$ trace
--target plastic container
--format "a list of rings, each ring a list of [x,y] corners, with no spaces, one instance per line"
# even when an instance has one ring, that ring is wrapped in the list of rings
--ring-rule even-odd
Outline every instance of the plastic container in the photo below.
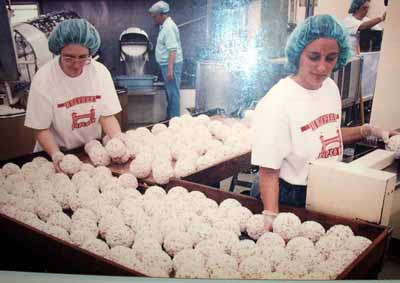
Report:
[[[122,76],[117,76],[114,78],[115,82],[118,86],[127,88],[129,90],[141,89],[150,88],[152,87],[156,77],[152,75],[147,75],[136,77],[121,75]]]

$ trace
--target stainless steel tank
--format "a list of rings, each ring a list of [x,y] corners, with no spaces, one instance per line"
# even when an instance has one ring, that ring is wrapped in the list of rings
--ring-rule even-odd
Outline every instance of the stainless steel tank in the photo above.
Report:
[[[196,73],[196,95],[195,104],[197,110],[209,110],[215,108],[222,108],[229,114],[235,110],[235,97],[237,97],[238,91],[234,85],[232,73],[228,71],[223,63],[216,61],[207,60],[198,62]]]

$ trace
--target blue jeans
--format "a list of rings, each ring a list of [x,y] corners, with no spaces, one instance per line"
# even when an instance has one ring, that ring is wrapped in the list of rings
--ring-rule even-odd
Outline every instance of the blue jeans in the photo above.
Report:
[[[168,104],[167,109],[167,114],[169,119],[173,117],[180,116],[180,86],[182,70],[183,63],[179,62],[174,64],[173,69],[173,80],[168,80],[167,76],[168,70],[168,65],[160,65],[161,72],[164,79],[165,87],[167,94],[167,100]]]
[[[306,186],[294,185],[287,182],[282,179],[279,179],[279,203],[286,205],[300,207],[305,207],[306,197],[306,190],[307,192]],[[253,183],[251,190],[250,195],[257,198],[260,198],[259,185],[259,175],[257,175],[255,180]]]

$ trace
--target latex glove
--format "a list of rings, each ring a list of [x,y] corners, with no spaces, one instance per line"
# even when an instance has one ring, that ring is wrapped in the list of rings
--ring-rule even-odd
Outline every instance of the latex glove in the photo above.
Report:
[[[400,159],[400,134],[396,134],[398,135],[393,135],[389,140],[389,141],[386,145],[386,149],[394,152],[395,153],[395,157],[396,159]]]
[[[113,163],[120,164],[124,164],[129,161],[130,157],[131,159],[132,157],[128,152],[128,148],[127,143],[128,143],[126,135],[124,133],[120,132],[113,137],[116,138],[123,142],[126,148],[127,152],[124,156],[117,158],[113,158],[112,161]]]
[[[55,152],[52,156],[51,156],[53,164],[56,170],[56,172],[61,173],[63,173],[62,169],[60,168],[59,164],[62,160],[64,156],[64,154],[60,151]]]
[[[262,213],[262,214],[264,217],[264,227],[265,231],[272,231],[272,225],[274,221],[278,214],[268,210],[264,210]]]
[[[389,131],[386,131],[380,128],[373,126],[369,124],[366,124],[362,125],[360,130],[361,134],[362,137],[367,139],[367,141],[371,142],[375,144],[376,144],[378,139],[380,139],[384,141],[386,144],[389,140],[389,138],[390,134]]]

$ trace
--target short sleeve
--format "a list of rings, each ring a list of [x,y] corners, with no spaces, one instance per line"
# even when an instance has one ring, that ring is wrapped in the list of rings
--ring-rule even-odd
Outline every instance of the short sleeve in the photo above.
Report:
[[[103,66],[102,76],[101,80],[103,84],[102,95],[103,99],[102,100],[102,107],[101,116],[107,116],[114,115],[118,113],[122,110],[117,93],[116,92],[112,78],[110,72]]]
[[[252,128],[252,164],[267,168],[276,169],[280,168],[283,160],[288,156],[291,150],[291,139],[289,123],[289,119],[284,108],[284,104],[274,98],[269,99],[268,94],[259,104],[256,108]]]
[[[173,28],[169,26],[165,28],[165,43],[167,50],[176,50],[178,47],[178,41],[177,36]]]
[[[46,91],[39,88],[37,80],[33,79],[29,93],[26,114],[25,121],[24,125],[29,128],[41,130],[50,128],[53,118],[53,106],[50,97],[45,95]]]
[[[359,20],[358,20],[352,16],[349,16],[345,18],[343,22],[343,26],[347,29],[350,35],[356,35],[358,31],[360,26],[363,22]]]

